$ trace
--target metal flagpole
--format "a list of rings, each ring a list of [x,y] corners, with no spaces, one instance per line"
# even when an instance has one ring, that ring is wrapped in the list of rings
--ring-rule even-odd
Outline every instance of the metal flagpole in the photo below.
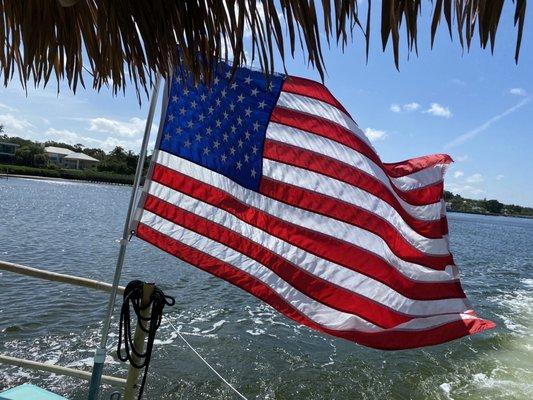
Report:
[[[135,204],[137,189],[139,185],[146,156],[147,149],[153,118],[158,97],[161,75],[158,74],[154,85],[140,153],[137,165],[127,213],[120,245],[119,253],[116,264],[111,293],[109,299],[107,309],[107,314],[102,327],[100,347],[95,350],[93,369],[90,384],[88,400],[96,400],[98,396],[106,353],[107,340],[117,292],[121,275],[128,238],[132,214]]]

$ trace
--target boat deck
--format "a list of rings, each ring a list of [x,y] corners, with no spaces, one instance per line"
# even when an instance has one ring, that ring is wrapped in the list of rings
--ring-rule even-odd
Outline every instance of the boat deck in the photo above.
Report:
[[[19,386],[9,389],[0,393],[0,400],[62,400],[66,400],[66,398],[55,394],[31,384],[24,384]]]

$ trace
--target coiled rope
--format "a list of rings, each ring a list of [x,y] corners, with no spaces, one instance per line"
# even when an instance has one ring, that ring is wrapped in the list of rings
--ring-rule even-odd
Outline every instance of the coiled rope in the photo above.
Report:
[[[159,288],[155,287],[148,306],[142,307],[143,291],[143,282],[134,280],[127,285],[124,292],[124,298],[121,310],[120,318],[119,339],[117,349],[118,358],[122,361],[129,361],[134,368],[140,369],[144,368],[144,373],[141,385],[139,391],[138,399],[140,400],[142,396],[145,384],[156,332],[161,323],[164,305],[172,306],[176,303],[173,297],[165,295]],[[169,321],[167,321],[179,337],[200,359],[213,373],[242,399],[247,400],[247,398],[241,393],[214,368],[187,340],[177,328]],[[131,327],[130,304],[134,311],[141,328],[148,336],[146,351],[142,352],[135,348]],[[141,312],[151,306],[152,307],[150,316],[146,318],[142,316]],[[140,362],[136,362],[131,356],[134,354]],[[122,343],[124,343],[124,355],[122,351]],[[144,323],[149,321],[149,325]],[[146,324],[149,328],[144,328]]]
[[[138,398],[140,400],[142,396],[147,376],[147,372],[150,362],[156,332],[161,323],[163,311],[165,305],[172,306],[176,303],[173,297],[165,295],[159,288],[155,287],[148,303],[142,306],[143,292],[143,282],[134,279],[126,286],[123,297],[123,302],[120,315],[119,333],[119,337],[117,349],[117,356],[122,361],[129,361],[134,368],[140,369],[144,369],[142,381],[139,391]],[[138,325],[148,335],[145,353],[135,347],[131,326],[130,305],[131,305],[137,317]],[[151,306],[151,311],[149,317],[143,317],[140,313]],[[133,355],[135,355],[139,362],[135,361]],[[122,344],[124,344],[124,354],[122,351]]]

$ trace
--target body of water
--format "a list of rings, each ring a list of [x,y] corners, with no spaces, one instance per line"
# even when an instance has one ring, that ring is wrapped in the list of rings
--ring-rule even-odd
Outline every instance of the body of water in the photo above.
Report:
[[[137,279],[154,281],[168,294],[176,297],[177,305],[166,310],[166,316],[211,363],[250,399],[529,399],[533,390],[532,292],[533,288],[533,220],[460,214],[449,214],[452,251],[461,270],[464,288],[478,314],[498,323],[495,330],[441,345],[422,349],[392,352],[374,350],[321,334],[297,325],[247,293],[190,266],[134,238],[129,245],[121,284]],[[130,188],[126,187],[69,182],[10,179],[0,181],[0,259],[48,270],[108,281],[112,279]],[[85,369],[90,368],[108,298],[106,294],[64,284],[57,284],[0,271],[0,353],[55,364]],[[158,333],[145,394],[145,399],[231,399],[235,396],[185,345],[165,320]],[[34,383],[72,399],[85,399],[88,384],[78,380],[0,365],[0,390],[27,382]],[[107,358],[106,374],[124,375],[127,366],[117,361],[114,349]],[[116,347],[118,329],[115,318],[109,345]]]

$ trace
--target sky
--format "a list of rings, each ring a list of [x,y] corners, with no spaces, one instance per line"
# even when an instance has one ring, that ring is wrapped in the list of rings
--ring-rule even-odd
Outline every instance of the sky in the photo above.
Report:
[[[533,206],[533,127],[530,119],[533,115],[533,27],[532,10],[527,10],[520,60],[517,66],[514,60],[515,29],[513,25],[513,4],[506,2],[500,24],[494,53],[479,48],[477,38],[469,52],[462,50],[455,35],[451,42],[445,25],[440,24],[433,50],[430,49],[429,31],[431,10],[426,4],[420,23],[419,54],[408,54],[404,40],[400,49],[400,70],[395,68],[390,46],[382,53],[379,29],[373,30],[369,59],[366,63],[362,34],[356,34],[353,43],[343,51],[334,46],[324,52],[327,71],[325,84],[344,106],[372,141],[383,161],[392,162],[433,153],[449,153],[455,161],[448,171],[445,182],[445,188],[464,197],[495,199],[507,203]],[[0,125],[4,125],[6,133],[39,141],[54,140],[111,150],[117,145],[138,152],[147,115],[148,101],[145,97],[140,107],[132,87],[115,97],[105,88],[98,93],[90,88],[78,90],[75,95],[61,82],[59,95],[54,81],[45,88],[32,88],[25,94],[16,78],[5,88],[0,86]],[[308,66],[301,53],[297,52],[295,58],[286,60],[287,74],[319,80],[319,74]],[[155,138],[160,111],[156,110],[151,144]],[[374,9],[372,26],[378,29],[380,13]]]

